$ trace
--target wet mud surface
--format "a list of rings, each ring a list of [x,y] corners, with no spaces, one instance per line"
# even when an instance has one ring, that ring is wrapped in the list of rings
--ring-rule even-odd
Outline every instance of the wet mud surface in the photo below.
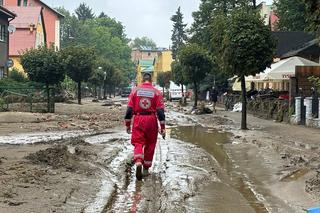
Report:
[[[80,132],[80,137],[75,137],[78,132],[50,133],[44,136],[40,133],[21,135],[19,137],[7,136],[0,137],[1,148],[0,155],[0,212],[113,212],[117,213],[128,212],[232,212],[246,213],[255,212],[261,213],[268,212],[303,212],[306,207],[318,203],[308,197],[308,193],[317,194],[319,183],[317,174],[311,168],[305,169],[307,165],[317,166],[316,160],[312,161],[304,155],[299,156],[279,146],[278,152],[248,134],[244,135],[233,126],[231,120],[225,117],[217,118],[213,121],[206,117],[187,116],[179,113],[171,112],[168,115],[168,137],[165,141],[159,137],[152,168],[149,175],[141,181],[136,181],[135,170],[132,160],[132,146],[130,142],[130,135],[125,134],[122,128],[111,129],[103,133]],[[207,123],[213,124],[210,128]]]

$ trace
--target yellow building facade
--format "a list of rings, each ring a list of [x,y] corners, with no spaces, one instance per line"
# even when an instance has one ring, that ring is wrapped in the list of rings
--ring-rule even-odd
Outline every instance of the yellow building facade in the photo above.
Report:
[[[171,65],[173,61],[172,55],[172,51],[171,50],[168,50],[161,52],[158,56],[155,61],[154,69],[154,73],[153,77],[154,77],[156,83],[156,81],[158,73],[164,72],[168,72],[171,71]]]
[[[164,50],[160,52],[159,52],[156,57],[152,60],[153,59],[143,60],[139,60],[136,67],[137,76],[136,79],[139,85],[142,81],[142,73],[147,73],[145,72],[151,73],[154,84],[157,84],[157,79],[158,73],[171,71],[171,65],[173,61],[172,55],[172,51],[170,50]]]

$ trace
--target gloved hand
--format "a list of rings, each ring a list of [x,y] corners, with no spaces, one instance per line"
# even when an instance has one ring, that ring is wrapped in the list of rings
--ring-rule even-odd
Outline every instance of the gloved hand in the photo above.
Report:
[[[131,128],[129,127],[128,126],[126,130],[127,134],[131,134]]]
[[[166,130],[165,129],[161,129],[159,132],[162,136],[163,139],[167,138],[166,137]]]

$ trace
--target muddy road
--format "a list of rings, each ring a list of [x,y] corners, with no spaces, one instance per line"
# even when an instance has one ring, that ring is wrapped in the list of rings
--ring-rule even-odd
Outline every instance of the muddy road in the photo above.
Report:
[[[136,181],[134,173],[135,169],[132,160],[132,148],[129,135],[125,134],[122,128],[117,128],[96,135],[91,132],[81,132],[81,137],[74,138],[80,132],[74,132],[35,134],[0,137],[1,146],[0,163],[0,212],[86,212],[90,213],[103,212],[113,212],[117,213],[130,212],[231,212],[245,213],[256,212],[260,213],[269,212],[304,212],[306,206],[316,205],[317,201],[309,198],[300,179],[306,177],[298,173],[284,177],[281,158],[271,150],[260,148],[253,144],[244,142],[240,136],[235,136],[231,131],[227,132],[202,125],[200,120],[194,117],[172,112],[168,114],[169,136],[165,141],[159,137],[159,141],[154,158],[154,162],[150,175],[141,182]],[[295,199],[300,199],[300,203],[291,202]],[[304,203],[300,205],[302,196]],[[290,192],[290,199],[286,197]]]

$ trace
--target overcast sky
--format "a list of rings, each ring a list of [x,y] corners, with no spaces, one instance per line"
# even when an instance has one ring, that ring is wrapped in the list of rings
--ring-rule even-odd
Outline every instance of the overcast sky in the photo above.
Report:
[[[198,9],[200,0],[71,0],[43,0],[49,5],[55,7],[62,6],[71,11],[78,7],[81,2],[84,2],[92,8],[96,14],[98,14],[103,11],[109,16],[114,18],[119,21],[122,22],[126,29],[126,33],[130,39],[131,38],[146,36],[151,38],[156,42],[158,46],[167,47],[171,44],[171,37],[172,23],[169,18],[174,14],[178,7],[180,6],[185,18],[184,21],[190,25],[193,21],[192,16],[192,12]],[[269,5],[273,0],[266,0]]]

